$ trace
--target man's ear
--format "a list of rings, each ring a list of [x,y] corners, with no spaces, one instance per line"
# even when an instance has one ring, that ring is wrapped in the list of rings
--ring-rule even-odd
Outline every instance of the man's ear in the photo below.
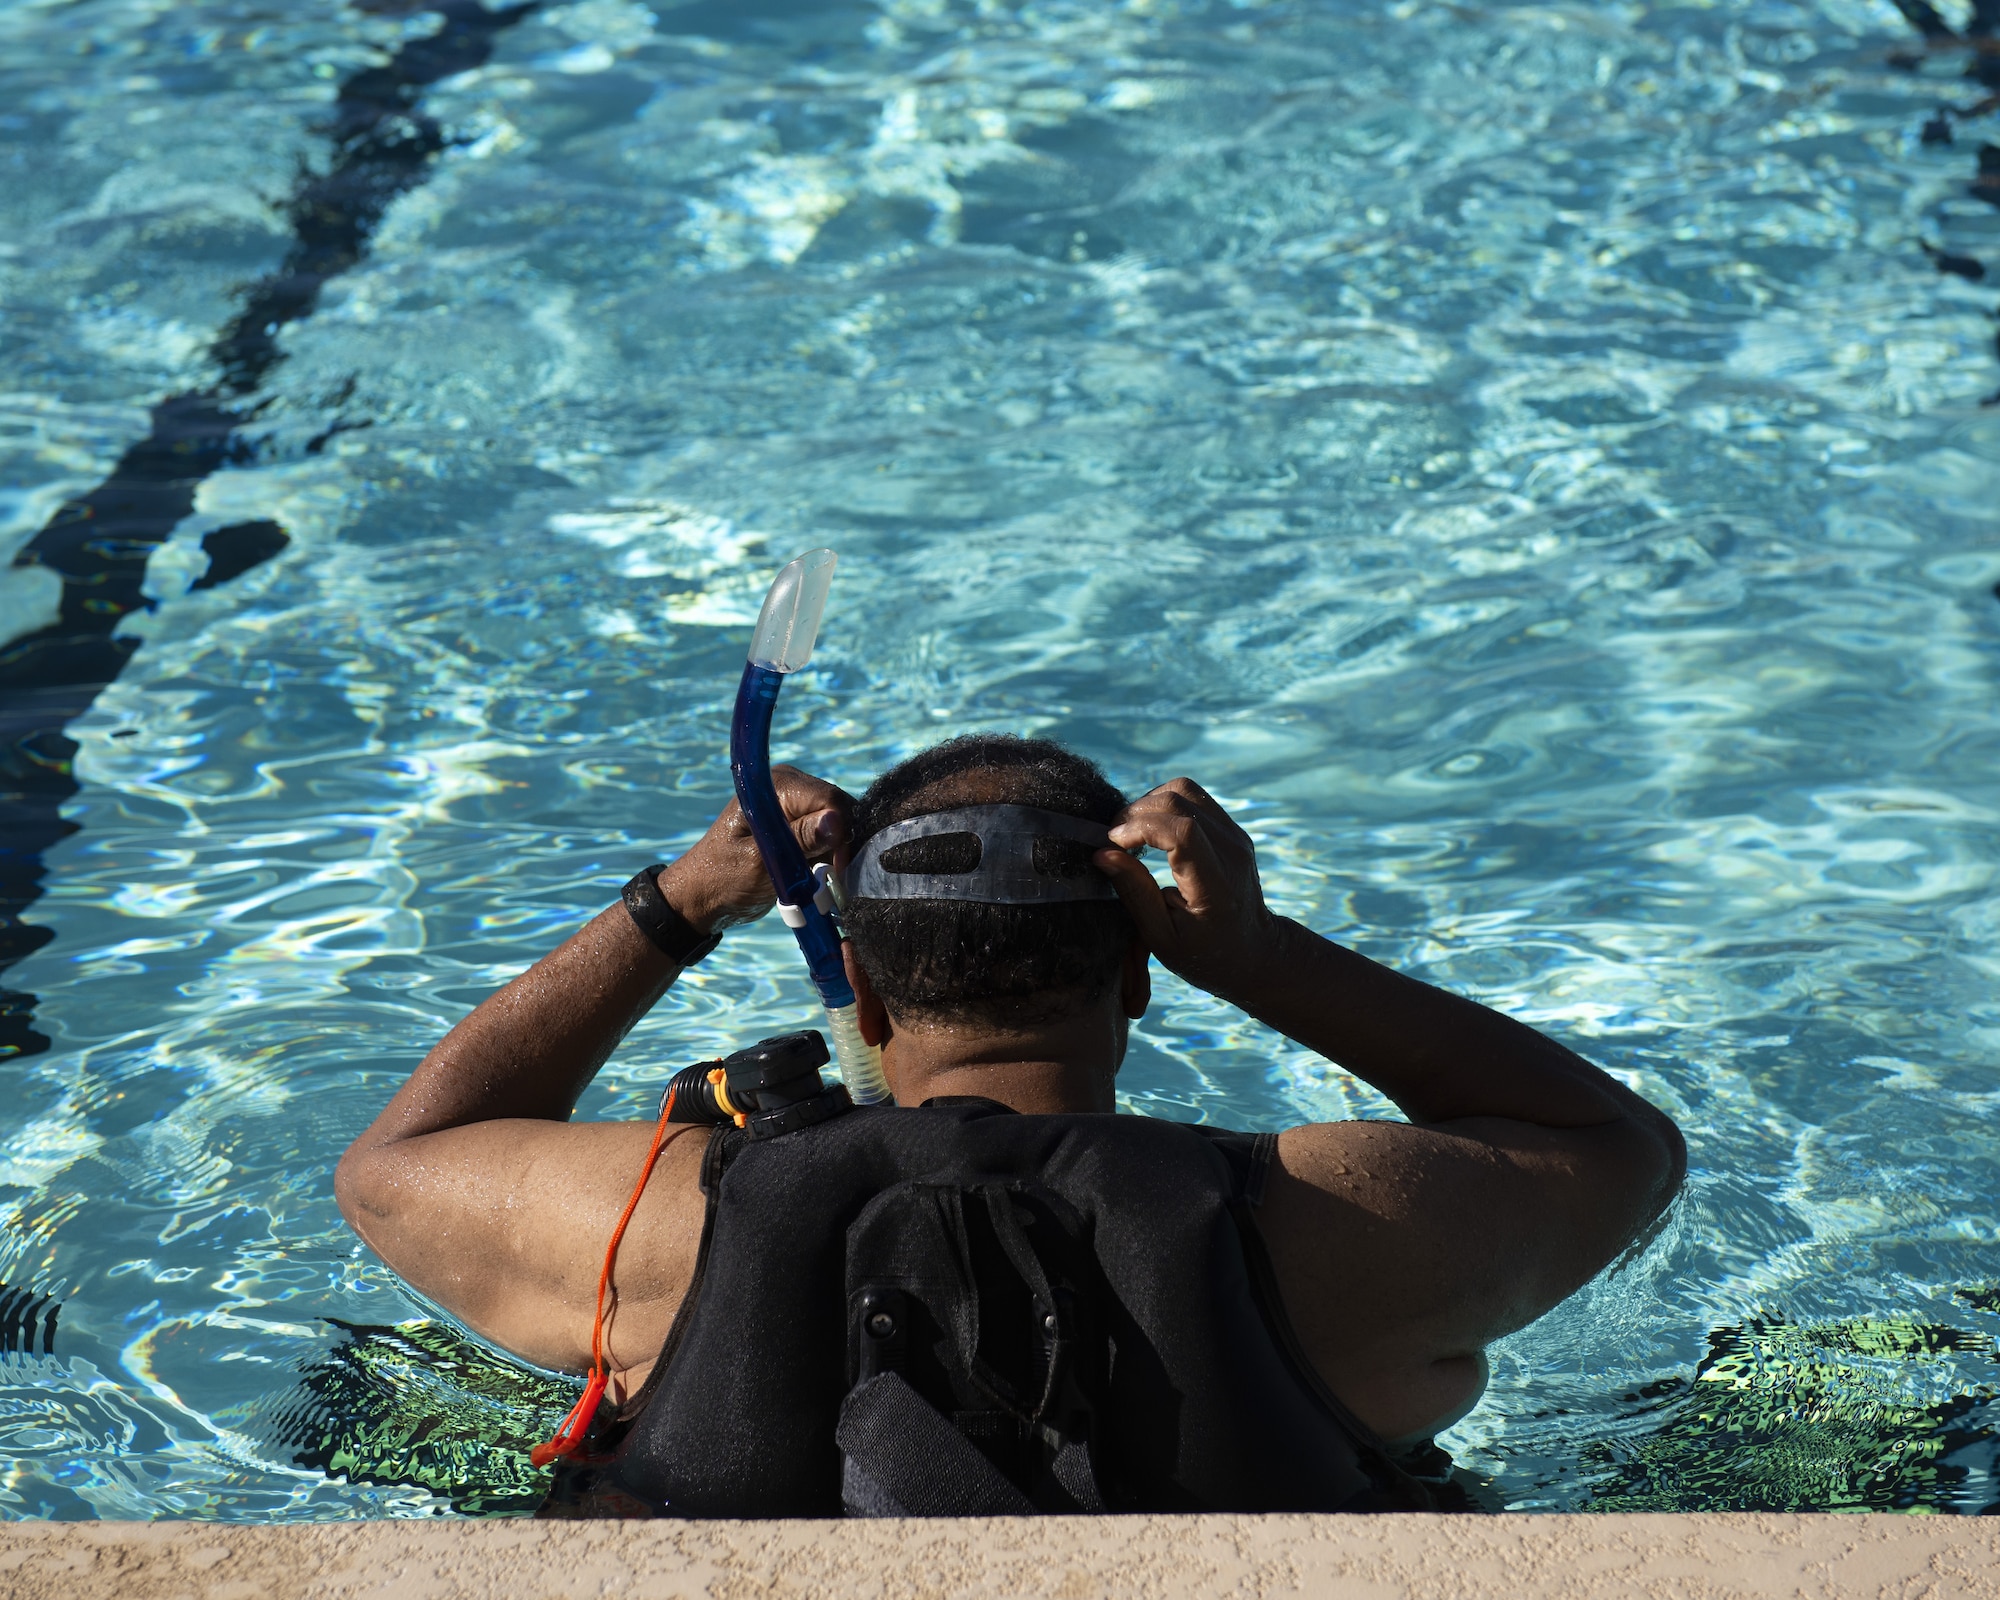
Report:
[[[846,974],[856,997],[856,1022],[864,1043],[879,1048],[887,1044],[893,1032],[886,1008],[873,990],[866,973],[855,956],[851,942],[842,941],[842,953]]]
[[[1127,1019],[1138,1020],[1144,1016],[1149,1007],[1151,997],[1150,952],[1142,941],[1135,936],[1128,943],[1121,965],[1121,1011]]]

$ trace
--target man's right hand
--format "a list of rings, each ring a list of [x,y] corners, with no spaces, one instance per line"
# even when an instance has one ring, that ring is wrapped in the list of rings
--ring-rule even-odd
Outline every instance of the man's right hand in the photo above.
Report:
[[[747,819],[733,798],[700,840],[659,875],[658,884],[669,904],[696,929],[707,933],[753,921],[770,911],[777,901]],[[830,859],[838,865],[848,838],[853,799],[833,784],[788,766],[773,767],[772,779],[787,818],[809,863]]]
[[[1287,927],[1265,904],[1252,840],[1215,799],[1191,779],[1178,776],[1133,802],[1111,827],[1111,841],[1120,848],[1096,852],[1094,863],[1109,877],[1145,945],[1169,970],[1199,988],[1241,1002],[1260,971],[1269,971]],[[1146,845],[1164,851],[1174,883],[1162,889],[1149,870],[1131,851]]]

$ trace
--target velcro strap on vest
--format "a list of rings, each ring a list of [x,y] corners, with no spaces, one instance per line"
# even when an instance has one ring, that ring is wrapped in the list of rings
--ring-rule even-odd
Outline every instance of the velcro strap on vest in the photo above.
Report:
[[[898,1374],[890,1371],[857,1385],[843,1402],[835,1438],[843,1454],[843,1499],[848,1515],[887,1517],[1033,1516],[1036,1507],[989,1460]]]

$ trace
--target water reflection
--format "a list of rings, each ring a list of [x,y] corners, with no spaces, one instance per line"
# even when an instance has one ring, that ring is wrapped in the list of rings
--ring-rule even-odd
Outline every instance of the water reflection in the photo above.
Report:
[[[1749,1461],[1801,1404],[1837,1435],[1838,1480],[1794,1472],[1782,1492],[1970,1510],[1991,1502],[1993,1165],[1994,543],[2000,464],[1988,292],[1923,255],[1916,222],[1944,215],[1938,248],[1987,256],[1960,146],[1920,137],[1961,79],[1891,63],[1901,23],[1861,0],[1680,9],[888,4],[804,10],[589,1],[544,9],[423,102],[453,143],[281,347],[251,462],[213,475],[147,568],[143,647],[69,734],[82,783],[36,916],[57,937],[15,971],[54,1047],[5,1069],[17,1110],[0,1141],[0,1279],[62,1297],[57,1351],[0,1371],[12,1515],[428,1515],[450,1463],[494,1462],[488,1510],[517,1490],[488,1401],[460,1406],[433,1462],[386,1420],[365,1461],[330,1396],[379,1395],[340,1364],[379,1333],[394,1385],[467,1385],[464,1355],[340,1226],[328,1185],[334,1156],[443,1028],[721,806],[724,720],[754,596],[795,549],[831,542],[844,558],[821,658],[785,698],[777,744],[850,785],[940,733],[987,726],[1070,739],[1133,789],[1184,769],[1241,808],[1285,910],[1560,1033],[1682,1117],[1696,1164],[1688,1197],[1647,1252],[1496,1353],[1493,1396],[1448,1442],[1511,1505],[1747,1503]],[[341,82],[424,19],[104,3],[0,13],[1,99],[32,178],[5,190],[6,532],[15,547],[117,463],[155,399],[215,381],[201,353],[288,240],[274,210]],[[1252,1126],[1382,1111],[1375,1096],[1213,1002],[1165,983],[1124,1078],[1130,1108]],[[583,1111],[638,1113],[671,1068],[804,1016],[811,1002],[781,928],[731,938],[627,1044]],[[209,534],[263,522],[291,543],[226,586],[196,590]],[[1882,1480],[1870,1450],[1906,1440],[1935,1473]],[[1736,1411],[1709,1399],[1738,1368],[1762,1375]]]

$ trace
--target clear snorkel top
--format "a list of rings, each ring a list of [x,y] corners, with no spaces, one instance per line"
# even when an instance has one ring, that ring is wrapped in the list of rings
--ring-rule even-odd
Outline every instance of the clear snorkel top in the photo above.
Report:
[[[864,1043],[857,1025],[855,996],[846,976],[830,869],[809,866],[771,781],[769,744],[772,716],[785,676],[806,666],[811,658],[837,560],[832,549],[809,550],[780,570],[764,601],[737,696],[731,730],[731,769],[735,790],[776,893],[780,915],[794,933],[824,1007],[835,1058],[851,1098],[862,1105],[889,1099],[878,1048]]]

